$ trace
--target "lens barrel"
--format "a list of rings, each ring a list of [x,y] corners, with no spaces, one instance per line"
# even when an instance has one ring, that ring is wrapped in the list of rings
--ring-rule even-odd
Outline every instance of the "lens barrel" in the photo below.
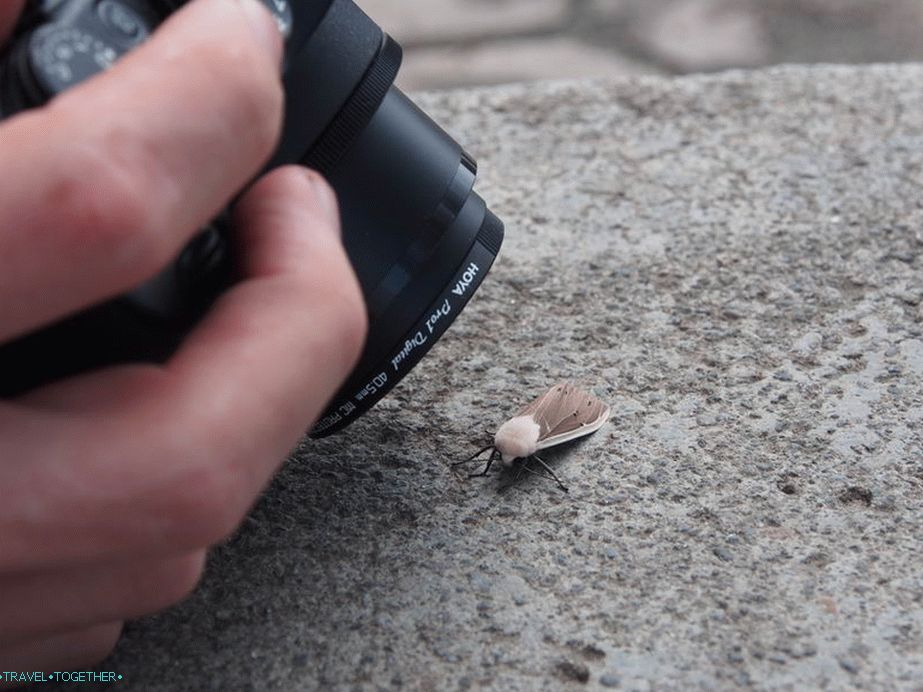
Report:
[[[313,79],[343,83],[336,71],[359,72],[355,56],[372,56],[356,88],[332,118],[317,117],[317,110],[309,122],[291,122],[307,110],[294,101],[289,103],[289,117],[279,159],[303,150],[304,142],[312,142],[301,162],[325,174],[339,195],[346,248],[358,276],[368,307],[370,330],[366,346],[358,367],[311,432],[316,437],[340,430],[376,403],[416,365],[459,314],[492,265],[503,239],[503,226],[473,189],[477,171],[474,159],[393,84],[400,65],[400,48],[349,0],[334,0],[318,29],[299,55],[291,56],[287,84]],[[336,52],[354,57],[345,67]],[[327,68],[317,69],[318,60],[329,60]],[[353,46],[342,44],[347,35]],[[316,88],[329,93],[321,83]]]
[[[503,225],[474,190],[477,168],[473,158],[393,84],[401,64],[401,48],[350,0],[293,3],[263,0],[292,29],[285,54],[286,120],[280,145],[268,168],[293,162],[312,167],[328,177],[340,200],[344,243],[359,280],[369,313],[369,336],[359,364],[310,433],[321,438],[345,427],[374,405],[415,366],[453,322],[484,279],[503,242]],[[9,396],[51,380],[94,367],[120,362],[166,359],[217,294],[231,281],[234,262],[228,250],[226,220],[220,219],[198,237],[162,275],[131,293],[0,348],[0,395]],[[37,32],[55,32],[35,21],[35,10],[0,64],[0,109],[7,114],[41,103],[42,87],[51,92],[35,59]],[[55,0],[51,6],[73,5],[69,16],[88,32],[96,19],[77,10],[90,11],[90,0]],[[182,4],[152,0],[120,0],[139,17],[158,5]]]

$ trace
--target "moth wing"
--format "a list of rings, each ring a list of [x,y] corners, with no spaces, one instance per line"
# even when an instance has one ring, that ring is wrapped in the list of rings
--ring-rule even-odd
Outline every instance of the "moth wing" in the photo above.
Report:
[[[564,390],[564,398],[561,411],[556,413],[564,413],[563,417],[545,434],[540,437],[538,449],[542,449],[557,445],[595,432],[608,420],[610,413],[610,408],[593,395],[570,385],[568,389]]]
[[[552,387],[529,404],[522,408],[516,415],[532,417],[540,427],[539,442],[548,435],[569,415],[574,413],[568,409],[568,400],[574,387],[566,382],[561,382]]]
[[[539,449],[547,447],[594,432],[608,419],[609,408],[592,395],[567,382],[560,382],[518,412],[517,416],[531,416],[540,427]]]
[[[608,420],[610,414],[610,410],[607,406],[594,421],[588,423],[564,432],[552,434],[540,441],[537,446],[537,450],[549,448],[593,433],[600,429]]]

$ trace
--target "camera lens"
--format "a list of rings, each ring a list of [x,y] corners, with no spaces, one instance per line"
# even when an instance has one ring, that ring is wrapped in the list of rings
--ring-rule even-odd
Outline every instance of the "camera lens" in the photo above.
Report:
[[[308,40],[290,54],[286,80],[289,102],[285,136],[275,163],[297,161],[323,172],[339,195],[344,233],[344,243],[361,284],[369,314],[369,337],[359,365],[310,434],[321,437],[343,428],[376,403],[414,367],[454,321],[486,275],[498,253],[503,239],[503,225],[474,191],[477,168],[473,158],[393,84],[400,66],[401,49],[349,0],[334,0]],[[326,94],[323,104],[300,102],[317,94]]]

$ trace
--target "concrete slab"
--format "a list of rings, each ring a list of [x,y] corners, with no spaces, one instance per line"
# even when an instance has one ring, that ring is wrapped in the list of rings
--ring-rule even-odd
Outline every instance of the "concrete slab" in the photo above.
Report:
[[[103,666],[124,676],[118,688],[149,691],[278,689],[545,690],[576,689],[920,689],[923,669],[923,211],[920,196],[923,155],[923,66],[857,68],[794,68],[670,80],[652,77],[607,82],[546,84],[430,95],[421,100],[482,160],[481,191],[508,223],[508,241],[493,276],[446,338],[393,395],[341,437],[302,445],[236,537],[214,554],[199,592],[178,610],[131,625],[117,653]],[[450,470],[449,463],[470,453],[520,404],[562,377],[590,386],[613,406],[613,421],[590,439],[547,454],[571,494],[532,477],[500,495],[501,477],[469,481]]]
[[[663,68],[683,73],[786,63],[858,63],[920,61],[923,52],[923,5],[918,0],[587,0],[578,6],[577,20],[572,32],[580,38],[608,50],[625,54]]]
[[[645,16],[632,27],[634,38],[656,62],[680,73],[711,71],[731,67],[756,67],[768,63],[771,50],[768,34],[760,20],[756,3],[738,0],[683,0],[665,5],[659,12],[653,7],[645,4]]]
[[[656,73],[660,71],[655,67],[564,36],[535,38],[514,38],[460,46],[416,49],[411,53],[400,74],[399,85],[408,90],[479,86],[548,79],[612,77]]]
[[[566,23],[571,11],[571,0],[429,0],[425,3],[412,3],[405,0],[359,0],[358,4],[386,30],[407,46],[484,38],[488,36],[503,36],[560,29]]]

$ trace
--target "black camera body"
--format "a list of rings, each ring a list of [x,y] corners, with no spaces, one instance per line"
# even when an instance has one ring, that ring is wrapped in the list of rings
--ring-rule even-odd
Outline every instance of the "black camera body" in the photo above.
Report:
[[[460,313],[491,267],[503,242],[503,225],[473,190],[477,169],[474,159],[394,86],[402,58],[401,48],[350,0],[262,0],[275,16],[287,40],[285,64],[286,120],[280,144],[268,168],[296,162],[325,174],[340,197],[344,243],[362,287],[369,315],[369,337],[359,364],[311,433],[315,438],[340,430],[370,408],[413,368]],[[204,229],[159,276],[133,291],[0,347],[0,396],[8,397],[73,374],[117,363],[167,360],[219,293],[235,279],[226,213]],[[104,70],[143,41],[186,0],[30,0],[0,62],[0,118],[42,105],[60,92]]]

